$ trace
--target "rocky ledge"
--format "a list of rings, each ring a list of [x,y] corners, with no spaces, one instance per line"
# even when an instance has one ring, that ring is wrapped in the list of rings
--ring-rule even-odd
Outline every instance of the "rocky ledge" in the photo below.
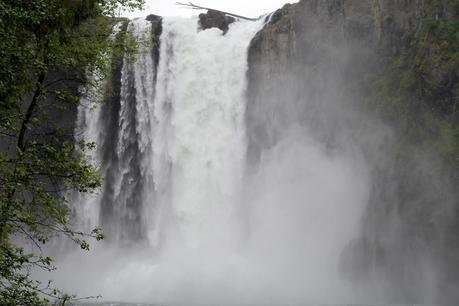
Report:
[[[203,13],[199,15],[199,22],[201,29],[206,30],[204,29],[215,28],[213,27],[218,28],[221,30],[225,33],[227,32],[231,23],[235,22],[235,18],[228,16],[222,12],[214,10],[208,10],[207,13]]]

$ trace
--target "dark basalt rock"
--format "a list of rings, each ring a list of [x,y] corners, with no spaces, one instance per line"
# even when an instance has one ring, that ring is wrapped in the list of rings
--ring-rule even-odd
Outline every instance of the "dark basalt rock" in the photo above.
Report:
[[[225,33],[227,32],[231,23],[235,22],[235,18],[228,16],[225,14],[219,11],[212,10],[208,10],[208,12],[207,13],[203,13],[199,15],[199,21],[201,29],[205,30],[206,29],[214,28],[214,27],[218,28],[224,32]]]
[[[161,21],[162,17],[154,14],[150,14],[144,18],[148,21],[153,22],[157,22]]]
[[[151,32],[152,30],[152,52],[155,63],[156,68],[159,62],[159,55],[160,37],[162,33],[163,28],[162,25],[163,18],[160,16],[152,14],[151,14],[146,17],[146,20],[151,22],[152,27]]]

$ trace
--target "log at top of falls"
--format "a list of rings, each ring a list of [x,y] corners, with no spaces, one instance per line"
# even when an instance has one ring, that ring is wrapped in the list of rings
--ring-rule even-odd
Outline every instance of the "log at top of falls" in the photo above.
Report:
[[[177,5],[184,6],[192,9],[199,10],[204,10],[216,12],[229,16],[236,18],[241,19],[252,21],[255,21],[259,19],[257,18],[252,18],[239,15],[228,12],[223,11],[210,8],[197,5],[196,5],[192,3],[191,2],[187,3],[176,2]]]

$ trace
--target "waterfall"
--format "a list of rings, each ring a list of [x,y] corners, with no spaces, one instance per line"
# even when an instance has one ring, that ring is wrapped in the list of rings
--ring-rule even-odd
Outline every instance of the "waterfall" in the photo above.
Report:
[[[124,57],[121,74],[121,86],[118,110],[114,126],[116,131],[108,131],[114,128],[105,122],[107,115],[113,109],[113,105],[106,105],[110,102],[104,101],[104,95],[113,94],[107,86],[107,79],[103,79],[100,71],[96,71],[90,77],[90,86],[82,89],[82,96],[78,111],[77,128],[75,133],[78,139],[87,142],[93,142],[97,145],[95,150],[91,151],[89,156],[94,166],[98,168],[105,183],[100,194],[84,196],[77,194],[75,201],[77,208],[77,219],[84,229],[88,231],[96,227],[103,227],[110,240],[115,241],[140,240],[144,235],[145,221],[144,209],[147,203],[151,203],[148,191],[153,189],[153,182],[151,162],[152,148],[151,133],[145,132],[151,129],[151,121],[154,109],[150,107],[153,100],[155,81],[155,67],[151,41],[151,23],[141,19],[136,19],[129,23],[127,30],[128,39],[135,40],[138,45],[135,54],[127,53]],[[122,23],[117,23],[108,39],[113,41],[121,29]],[[115,135],[114,139],[104,139],[109,135]],[[109,56],[105,55],[110,66]],[[111,149],[115,152],[107,154]]]
[[[110,160],[102,161],[104,148],[98,147],[93,154],[97,164],[104,164],[102,175],[113,177],[109,186],[105,186],[101,195],[79,200],[88,211],[78,218],[90,220],[91,226],[101,225],[110,240],[117,241],[141,240],[147,236],[153,245],[159,245],[161,234],[172,231],[175,223],[187,242],[193,244],[211,232],[211,228],[228,220],[233,213],[240,193],[246,147],[244,118],[247,62],[247,51],[251,38],[260,28],[261,22],[238,22],[226,36],[218,29],[198,31],[197,18],[184,19],[170,18],[163,21],[159,67],[157,75],[151,38],[152,34],[151,23],[142,19],[136,19],[130,22],[127,29],[128,36],[139,44],[135,54],[126,53],[121,73],[121,86],[114,152]],[[78,125],[83,131],[82,139],[102,143],[106,132],[100,118],[103,89],[101,84],[91,98],[86,98],[81,105]],[[88,102],[94,103],[92,108],[87,107]]]
[[[90,85],[80,88],[80,103],[78,107],[77,119],[75,131],[75,137],[78,142],[94,143],[96,146],[95,150],[89,150],[89,154],[88,158],[93,166],[100,171],[102,175],[106,172],[103,168],[103,151],[99,144],[103,142],[103,122],[101,115],[107,83],[101,71],[97,69],[88,77]],[[100,194],[95,194],[83,195],[77,192],[73,201],[76,205],[76,218],[83,229],[89,231],[99,225],[100,203]],[[114,41],[122,26],[122,23],[117,23],[113,28],[112,33],[108,39]],[[110,60],[108,54],[103,54],[107,61],[107,66],[110,67]]]
[[[251,40],[263,25],[263,18],[256,22],[238,21],[232,24],[226,34],[215,28],[200,31],[197,17],[189,18],[163,18],[158,60],[152,36],[155,32],[150,22],[138,19],[129,22],[127,33],[138,41],[138,53],[125,55],[121,72],[121,87],[119,100],[108,113],[109,105],[90,114],[95,126],[86,130],[84,138],[97,140],[112,135],[96,153],[101,163],[105,180],[100,197],[82,200],[84,207],[94,207],[84,217],[101,226],[108,238],[88,254],[72,253],[60,262],[55,279],[58,284],[81,295],[101,294],[108,300],[172,304],[273,303],[284,304],[347,301],[349,289],[339,276],[338,266],[341,251],[356,234],[362,209],[367,198],[366,173],[356,154],[337,150],[330,152],[325,145],[312,136],[312,131],[297,122],[288,122],[283,133],[270,138],[269,144],[259,144],[257,162],[247,158],[253,126],[269,126],[269,122],[261,122],[271,117],[279,127],[289,119],[276,112],[273,101],[259,106],[259,114],[247,116],[247,91],[248,51]],[[262,124],[248,124],[248,118],[258,119]],[[100,124],[101,117],[114,123]]]
[[[148,197],[150,191],[153,187],[152,183],[151,150],[151,135],[152,105],[154,89],[155,69],[153,54],[151,50],[151,23],[141,19],[136,19],[129,23],[127,31],[130,40],[134,38],[138,44],[138,49],[135,55],[128,53],[125,56],[121,73],[121,83],[120,104],[117,128],[118,133],[116,142],[113,166],[111,170],[114,178],[113,183],[113,190],[110,190],[102,204],[103,212],[101,218],[102,226],[106,230],[111,240],[139,240],[144,236],[145,220],[145,207],[152,202]]]
[[[194,244],[205,243],[206,239],[216,239],[207,236],[224,235],[224,227],[235,213],[237,198],[240,194],[246,148],[245,125],[244,118],[246,106],[245,101],[246,80],[245,75],[248,68],[247,51],[250,40],[260,27],[260,22],[237,22],[224,37],[219,29],[196,31],[197,18],[164,20],[161,42],[160,63],[158,69],[157,92],[154,104],[156,124],[154,128],[154,152],[153,159],[158,197],[162,207],[167,207],[178,227],[179,234],[187,243]]]

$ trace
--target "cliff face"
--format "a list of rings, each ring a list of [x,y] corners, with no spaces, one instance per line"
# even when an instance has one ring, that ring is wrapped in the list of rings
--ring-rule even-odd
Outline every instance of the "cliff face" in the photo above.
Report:
[[[459,1],[333,0],[304,0],[294,5],[287,5],[273,14],[265,27],[252,41],[249,57],[249,80],[247,117],[250,159],[256,162],[264,150],[274,145],[288,129],[297,128],[309,131],[332,150],[339,148],[361,152],[368,165],[372,180],[368,207],[362,222],[362,237],[353,242],[342,255],[342,271],[356,282],[377,284],[381,300],[386,302],[389,296],[393,302],[454,303],[459,300],[456,288],[459,283],[459,237],[458,194],[454,187],[458,182],[459,131],[457,107],[459,94],[458,19]]]

